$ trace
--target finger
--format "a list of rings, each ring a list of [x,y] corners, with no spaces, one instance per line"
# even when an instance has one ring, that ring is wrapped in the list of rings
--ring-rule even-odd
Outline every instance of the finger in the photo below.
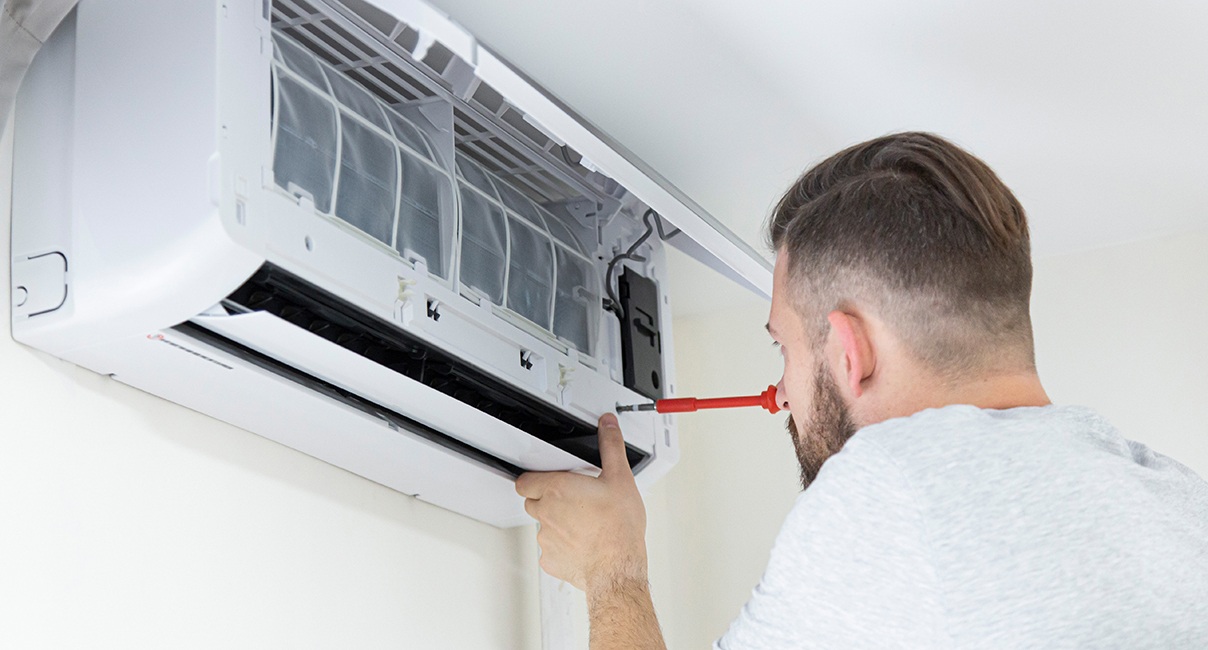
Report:
[[[555,549],[551,547],[551,540],[547,537],[542,535],[539,530],[537,537],[538,544],[541,550],[538,562],[541,569],[547,574],[560,580],[564,580],[563,562],[559,561],[560,554]]]
[[[600,417],[598,431],[601,460],[602,476],[632,476],[626,452],[625,442],[616,415],[608,413]]]
[[[558,577],[555,573],[556,569],[553,561],[548,555],[542,555],[539,559],[539,566],[546,574],[556,578]]]
[[[539,520],[538,511],[538,507],[539,501],[535,499],[526,499],[524,503],[524,508],[527,514],[534,519]]]
[[[528,499],[540,499],[548,487],[551,481],[555,479],[557,473],[549,472],[529,472],[523,474],[516,479],[515,488],[518,494]]]

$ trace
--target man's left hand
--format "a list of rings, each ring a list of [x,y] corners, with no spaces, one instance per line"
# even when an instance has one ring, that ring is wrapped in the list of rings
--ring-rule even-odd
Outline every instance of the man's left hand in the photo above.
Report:
[[[516,491],[526,498],[525,510],[541,524],[536,538],[542,550],[539,566],[550,575],[569,582],[590,595],[594,590],[607,589],[619,584],[635,581],[644,586],[647,580],[647,560],[645,542],[646,517],[643,502],[627,460],[625,443],[615,414],[606,414],[599,419],[599,445],[602,461],[602,471],[598,478],[563,472],[525,473],[516,480]]]

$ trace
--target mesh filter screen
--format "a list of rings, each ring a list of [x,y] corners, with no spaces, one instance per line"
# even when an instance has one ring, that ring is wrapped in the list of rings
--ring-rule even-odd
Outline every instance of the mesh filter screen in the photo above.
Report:
[[[451,177],[434,161],[433,149],[417,127],[362,88],[280,33],[274,37],[275,55],[274,75],[277,106],[273,168],[275,181],[285,192],[312,198],[319,213],[331,214],[409,259],[423,259],[430,272],[444,279],[451,279],[452,248],[457,216]]]
[[[399,195],[399,211],[396,247],[406,257],[413,255],[424,260],[429,269],[444,268],[445,256],[442,249],[441,228],[441,215],[452,213],[452,188],[450,179],[406,152],[400,152],[402,189]]]
[[[593,266],[584,259],[558,247],[557,254],[557,280],[553,332],[560,338],[572,343],[577,350],[593,355],[598,334],[599,322],[597,308],[601,300],[599,293],[599,279]]]
[[[549,236],[512,217],[509,221],[510,237],[510,267],[508,277],[507,307],[547,330],[551,329],[550,317],[552,306],[551,302],[554,277],[554,255]]]
[[[526,219],[531,223],[544,225],[544,222],[533,202],[511,186],[506,183],[496,183],[496,188],[499,192],[500,197],[507,208]]]
[[[431,151],[427,143],[419,131],[409,122],[391,111],[388,115],[396,138],[413,151],[428,159],[433,160]]]
[[[461,199],[462,233],[460,273],[461,283],[480,292],[495,304],[503,304],[506,257],[506,223],[503,210],[470,187],[462,184],[460,194]]]
[[[274,176],[277,184],[288,191],[309,196],[313,199],[316,209],[322,212],[329,212],[331,207],[337,156],[337,129],[335,108],[324,98],[291,78],[283,78],[278,81],[276,136],[274,155]]]
[[[542,215],[548,228],[550,233],[561,243],[584,255],[589,253],[576,235],[568,228],[562,220],[547,211],[542,210]]]
[[[397,182],[395,145],[382,136],[355,120],[347,119],[347,113],[341,111],[342,143],[340,176],[335,214],[341,219],[388,245],[392,243],[395,208],[395,191]]]
[[[457,164],[458,171],[464,179],[493,199],[498,198],[494,185],[485,172],[477,165],[471,162],[467,159],[459,156]]]
[[[289,40],[275,37],[274,42],[276,46],[274,50],[276,60],[283,62],[288,68],[316,87],[326,91],[328,87],[326,83],[326,79],[321,70],[318,63],[311,54]]]
[[[377,101],[362,88],[344,78],[341,74],[327,68],[325,73],[336,100],[370,122],[370,123],[386,132],[391,130]]]

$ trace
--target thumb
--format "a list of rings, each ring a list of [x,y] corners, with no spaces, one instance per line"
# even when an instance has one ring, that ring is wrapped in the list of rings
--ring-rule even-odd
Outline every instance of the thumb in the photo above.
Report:
[[[628,476],[632,478],[632,474],[627,457],[624,439],[616,416],[608,412],[600,418],[598,425],[599,447],[601,459],[602,476]]]

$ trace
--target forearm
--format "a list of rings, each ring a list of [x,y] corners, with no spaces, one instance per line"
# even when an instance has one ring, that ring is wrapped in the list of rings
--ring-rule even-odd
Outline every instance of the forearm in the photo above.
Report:
[[[648,589],[645,538],[646,517],[641,495],[628,462],[625,443],[615,414],[602,415],[599,421],[599,446],[601,457],[601,474],[596,478],[566,472],[526,473],[517,478],[516,490],[525,500],[525,511],[540,523],[536,539],[542,550],[540,565],[547,574],[570,582],[587,594],[591,631],[590,650],[665,650]]]
[[[590,650],[666,650],[651,599],[648,584],[644,579],[630,578],[590,587],[588,593],[588,604],[590,623]]]

